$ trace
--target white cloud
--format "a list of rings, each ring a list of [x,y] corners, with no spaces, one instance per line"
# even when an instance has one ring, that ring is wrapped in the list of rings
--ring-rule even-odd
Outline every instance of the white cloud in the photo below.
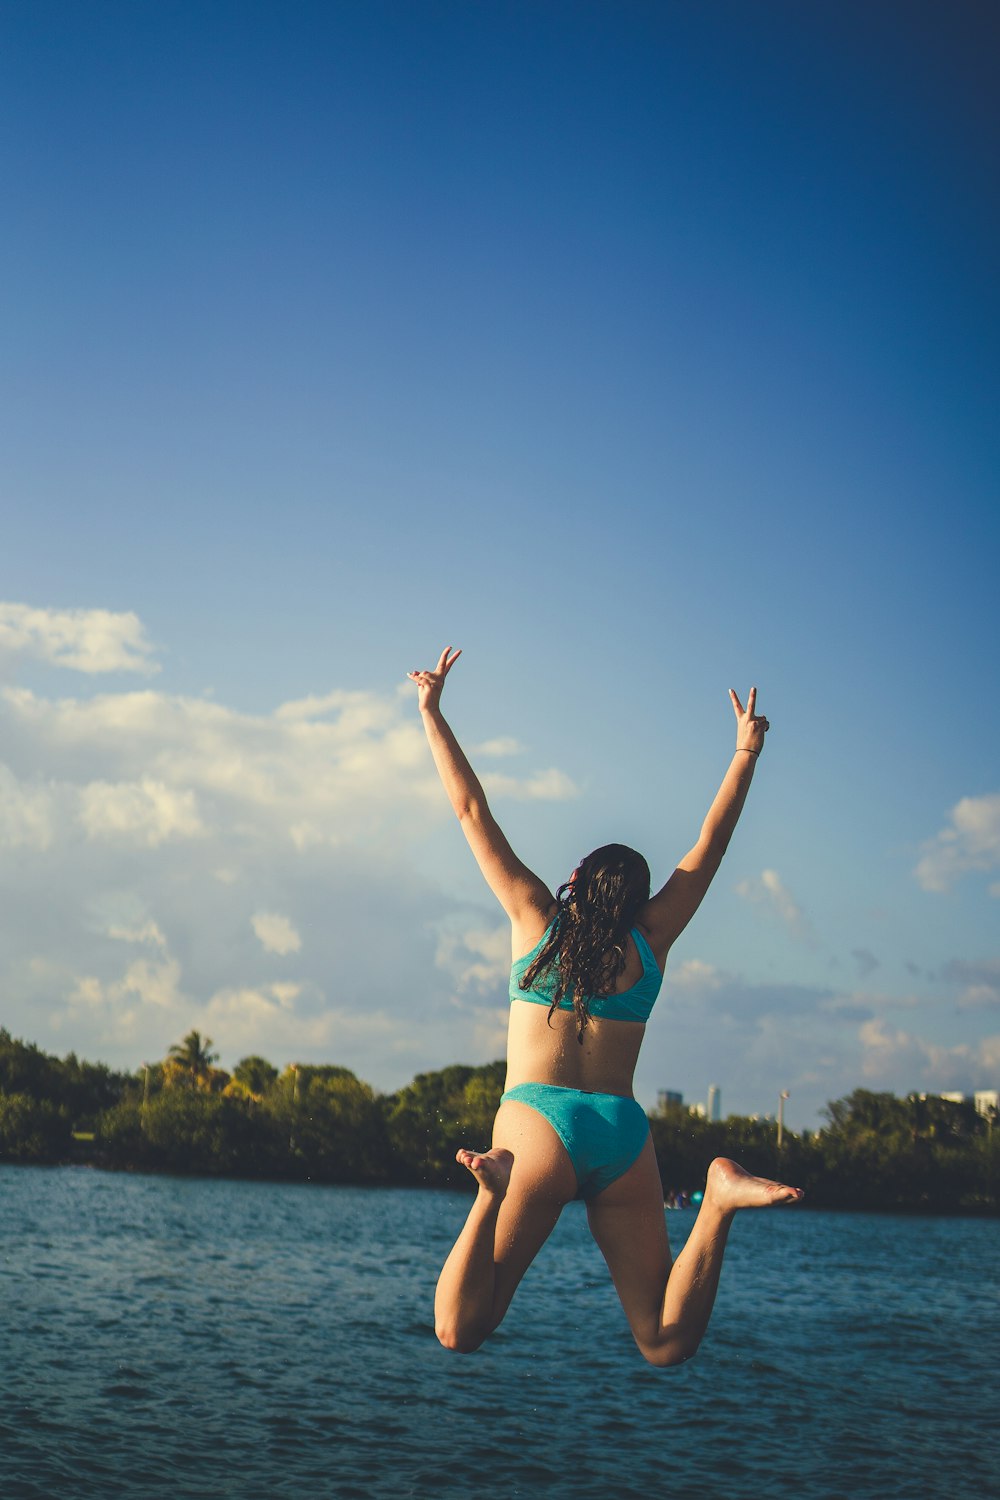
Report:
[[[508,1025],[508,1016],[505,1010],[485,1007],[472,1011],[468,1019],[468,1032],[472,1045],[471,1055],[484,1061],[491,1061],[505,1057]]]
[[[95,839],[125,837],[154,848],[168,839],[197,837],[204,832],[194,794],[190,791],[169,787],[161,781],[146,776],[137,782],[123,783],[94,782],[80,789],[80,820],[89,837]]]
[[[55,812],[51,790],[39,784],[24,784],[17,779],[7,766],[0,764],[0,848],[31,848],[45,851],[54,839]]]
[[[247,1051],[260,1051],[279,1065],[292,1060],[341,1062],[380,1087],[397,1087],[419,1070],[495,1057],[506,1018],[503,1003],[510,939],[492,919],[449,894],[425,869],[428,834],[439,825],[453,841],[456,861],[465,857],[409,692],[317,692],[263,713],[243,713],[221,702],[142,689],[54,697],[9,684],[0,694],[0,877],[6,927],[0,967],[5,1022],[15,1035],[125,1067],[162,1055],[193,1026],[212,1035],[226,1067]],[[527,800],[567,795],[569,780],[556,771],[506,777],[498,793]],[[444,957],[439,935],[451,933],[450,957]]]
[[[108,930],[108,935],[115,940],[132,944],[141,944],[162,948],[166,948],[166,940],[156,921],[148,920],[139,926],[135,927],[112,925]]]
[[[475,747],[473,753],[476,757],[493,758],[501,758],[513,756],[521,753],[523,748],[519,741],[515,738],[510,736],[500,736],[483,742]]]
[[[978,962],[955,959],[944,965],[943,978],[960,985],[958,1002],[959,1009],[1000,1008],[1000,959],[990,959]]]
[[[784,885],[777,871],[765,868],[759,876],[740,882],[736,887],[737,894],[751,903],[762,906],[765,910],[782,922],[793,936],[801,940],[812,941],[811,929],[801,909],[789,890]]]
[[[296,1011],[283,987],[277,984],[219,990],[191,1024],[199,1025],[221,1040],[224,1036],[227,1053],[233,1060],[250,1053],[296,1061],[336,1061],[353,1068],[361,1077],[372,1081],[366,1062],[374,1056],[384,1057],[394,1049],[401,1050],[398,1020],[383,1011],[359,1014],[328,1006],[318,1013]],[[280,1054],[274,1049],[277,1035],[282,1038]]]
[[[137,1008],[150,1007],[166,1010],[176,1010],[182,998],[180,987],[181,970],[176,958],[164,957],[156,960],[141,958],[131,963],[120,980],[106,983],[93,975],[81,976],[67,998],[68,1009],[101,1007],[112,1012],[125,1009],[133,1016]]]
[[[844,1053],[849,1047],[850,1029],[823,1010],[833,992],[823,988],[758,982],[693,956],[679,964],[668,960],[663,990],[650,1022],[636,1074],[637,1097],[651,1104],[661,1088],[679,1090],[687,1100],[705,1099],[709,1082],[721,1086],[724,1113],[773,1114],[779,1090],[790,1089],[794,1101],[785,1121],[814,1124],[815,1110],[842,1091]]]
[[[1000,1036],[985,1037],[973,1044],[963,1043],[944,1045],[889,1026],[882,1020],[877,1018],[864,1022],[858,1031],[862,1047],[861,1065],[863,1076],[869,1085],[903,1094],[924,1088],[931,1091],[953,1090],[971,1094],[975,1089],[991,1085],[1000,1064]]]
[[[578,789],[569,776],[554,767],[535,773],[526,779],[518,779],[501,773],[485,773],[482,778],[484,788],[492,797],[508,797],[520,800],[567,800],[579,796]]]
[[[944,892],[961,876],[970,871],[992,871],[1000,866],[1000,792],[976,797],[963,797],[950,812],[950,824],[923,845],[923,851],[914,873],[923,890],[933,892]],[[1000,884],[990,886],[991,894],[1000,895]]]
[[[0,601],[0,655],[33,657],[54,665],[90,674],[114,672],[136,672],[149,675],[160,669],[151,659],[153,648],[138,617],[133,613],[120,613],[99,609],[56,610]]]
[[[349,691],[335,690],[322,695],[309,695],[303,699],[290,700],[279,706],[275,713],[277,719],[291,723],[305,723],[326,718],[335,713],[341,729],[350,737],[386,728],[395,720],[394,704],[362,690]]]
[[[212,997],[205,1012],[209,1024],[224,1024],[228,1040],[233,1022],[244,1032],[248,1027],[257,1034],[263,1024],[275,1023],[287,1015],[298,992],[298,987],[272,985],[267,987],[220,990]]]
[[[675,990],[699,992],[718,989],[724,981],[724,976],[715,966],[696,958],[692,958],[670,967],[670,990]]]
[[[969,1075],[988,1061],[989,1047],[943,1045],[896,1030],[896,1011],[919,1015],[928,1029],[940,1022],[940,1012],[912,995],[869,991],[841,991],[820,985],[773,982],[730,971],[693,956],[678,964],[668,961],[662,995],[653,1013],[636,1075],[637,1097],[652,1104],[660,1088],[678,1089],[688,1099],[704,1099],[709,1082],[722,1086],[724,1112],[774,1114],[779,1090],[792,1092],[785,1118],[793,1128],[816,1125],[817,1114],[828,1101],[845,1096],[861,1084],[905,1093],[916,1087],[931,1087],[935,1066],[950,1079],[966,1064]]]
[[[301,947],[301,937],[288,917],[277,913],[263,911],[254,914],[251,920],[253,930],[265,951],[282,956],[300,951]]]
[[[93,834],[129,832],[152,841],[193,836],[212,824],[278,833],[302,852],[321,845],[385,838],[398,846],[400,835],[417,837],[448,812],[419,723],[402,715],[413,706],[394,697],[368,693],[330,694],[319,700],[327,717],[313,717],[298,705],[285,704],[269,715],[244,715],[214,702],[145,691],[98,695],[88,699],[49,700],[23,688],[6,688],[0,696],[25,757],[49,765],[53,777],[74,781],[82,764],[101,769],[83,798],[85,827]],[[524,800],[562,800],[577,793],[567,775],[555,768],[523,777],[502,776],[488,783],[494,795]]]
[[[436,965],[450,975],[458,991],[474,989],[480,992],[505,992],[511,964],[511,942],[509,925],[505,925],[487,929],[465,929],[459,932],[446,931],[441,934],[435,958]]]
[[[275,982],[270,985],[270,992],[275,998],[283,1010],[290,1010],[301,991],[301,985],[289,982]]]

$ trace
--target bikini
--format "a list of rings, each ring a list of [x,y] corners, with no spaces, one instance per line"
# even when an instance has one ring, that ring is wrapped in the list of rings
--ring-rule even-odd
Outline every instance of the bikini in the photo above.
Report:
[[[649,1129],[646,1113],[634,1098],[612,1094],[588,1092],[556,1085],[529,1082],[516,1085],[502,1095],[501,1103],[509,1099],[529,1106],[549,1122],[567,1151],[578,1179],[578,1198],[591,1199],[612,1184],[634,1164],[643,1149]],[[662,975],[646,939],[636,927],[630,933],[643,965],[643,976],[625,992],[588,999],[588,1010],[593,1017],[643,1024],[647,1021],[662,983]],[[550,970],[533,989],[520,989],[520,979],[541,950],[552,929],[551,925],[533,949],[512,964],[509,992],[511,999],[550,1007],[556,980]],[[566,996],[556,1006],[561,1010],[573,1010],[572,1001]]]

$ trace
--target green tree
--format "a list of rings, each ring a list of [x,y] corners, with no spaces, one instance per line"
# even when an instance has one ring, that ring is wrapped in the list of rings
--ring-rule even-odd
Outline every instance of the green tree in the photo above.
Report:
[[[213,1070],[212,1066],[217,1059],[217,1054],[212,1051],[212,1039],[201,1035],[196,1029],[192,1029],[180,1042],[170,1047],[164,1069],[166,1082],[192,1088],[207,1088]]]
[[[27,1044],[13,1038],[7,1030],[0,1028],[0,1090],[8,1094],[20,1093],[35,1099],[55,1099],[60,1094],[58,1059],[47,1056],[35,1044]]]
[[[101,1113],[96,1122],[94,1147],[98,1164],[118,1168],[140,1168],[153,1165],[143,1129],[144,1112],[140,1095],[121,1100],[117,1105]]]
[[[0,1029],[0,1096],[16,1096],[39,1104],[50,1103],[65,1121],[66,1128],[92,1130],[101,1111],[110,1107],[123,1097],[130,1083],[126,1075],[113,1073],[105,1066],[80,1062],[72,1052],[63,1060],[43,1053],[37,1046],[16,1040],[4,1029]],[[37,1138],[55,1140],[52,1130],[46,1127]]]
[[[149,1163],[168,1170],[208,1174],[257,1175],[254,1145],[259,1129],[256,1120],[240,1101],[206,1093],[199,1089],[167,1089],[148,1104],[143,1122],[144,1154]]]
[[[437,1072],[423,1073],[385,1102],[389,1143],[392,1153],[393,1180],[431,1185],[473,1186],[471,1177],[455,1163],[455,1152],[461,1145],[488,1146],[492,1121],[502,1092],[505,1064],[499,1061],[479,1068],[456,1064]]]
[[[276,1137],[287,1143],[286,1168],[295,1175],[325,1181],[360,1182],[385,1181],[390,1173],[390,1156],[384,1109],[378,1095],[348,1069],[337,1065],[300,1065],[289,1068],[265,1099],[262,1108],[274,1122]]]
[[[233,1069],[232,1079],[246,1095],[258,1100],[270,1091],[278,1077],[278,1070],[265,1058],[255,1055],[251,1055],[240,1060]]]
[[[50,1100],[36,1099],[26,1093],[0,1093],[0,1158],[27,1163],[50,1163],[67,1160],[71,1147],[71,1135],[69,1117]]]

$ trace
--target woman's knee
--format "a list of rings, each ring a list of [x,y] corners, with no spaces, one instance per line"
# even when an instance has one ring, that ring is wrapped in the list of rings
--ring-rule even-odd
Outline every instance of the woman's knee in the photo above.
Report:
[[[479,1330],[469,1326],[438,1320],[435,1326],[435,1333],[442,1346],[449,1351],[464,1354],[472,1353],[479,1349],[488,1336],[489,1330]]]
[[[647,1363],[656,1368],[674,1368],[686,1363],[693,1358],[699,1348],[699,1341],[689,1341],[681,1339],[672,1339],[667,1341],[650,1344],[639,1344],[640,1351]]]

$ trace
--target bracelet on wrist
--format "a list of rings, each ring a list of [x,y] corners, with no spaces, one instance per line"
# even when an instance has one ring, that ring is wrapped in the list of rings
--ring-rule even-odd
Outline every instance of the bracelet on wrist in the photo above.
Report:
[[[737,747],[737,753],[743,752],[754,756],[755,757],[759,757],[761,751],[752,749],[748,747]]]

